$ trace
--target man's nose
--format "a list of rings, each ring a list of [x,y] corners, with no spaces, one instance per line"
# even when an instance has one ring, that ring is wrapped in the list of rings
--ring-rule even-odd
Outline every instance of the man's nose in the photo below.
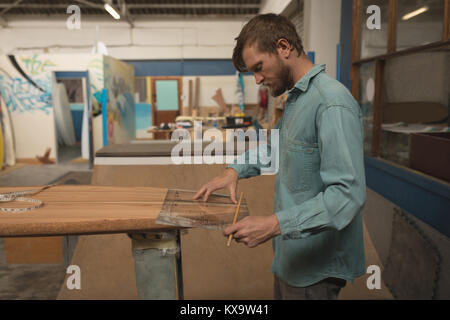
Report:
[[[264,77],[262,75],[258,73],[254,73],[256,84],[258,84],[258,85],[262,83],[264,79]]]

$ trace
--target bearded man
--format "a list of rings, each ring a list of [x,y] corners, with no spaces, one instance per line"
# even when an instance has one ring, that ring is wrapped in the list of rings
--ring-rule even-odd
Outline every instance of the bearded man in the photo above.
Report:
[[[239,34],[233,55],[233,62],[237,70],[253,72],[257,84],[263,84],[269,87],[271,95],[276,96],[288,92],[283,115],[275,127],[279,132],[279,169],[275,179],[274,212],[268,216],[249,216],[224,229],[224,236],[232,234],[234,239],[250,247],[254,247],[272,238],[274,253],[272,271],[274,275],[274,299],[337,299],[340,290],[346,283],[365,273],[365,264],[362,219],[362,211],[366,198],[365,174],[364,170],[362,113],[358,104],[347,89],[339,82],[325,74],[325,65],[314,65],[308,58],[293,24],[285,17],[273,14],[257,15],[247,23]],[[236,204],[236,191],[238,180],[259,175],[263,166],[260,162],[253,164],[248,163],[249,154],[255,150],[249,150],[243,155],[246,160],[244,164],[234,163],[228,166],[222,174],[201,187],[194,198],[206,201],[213,191],[224,188],[230,191],[231,198]]]

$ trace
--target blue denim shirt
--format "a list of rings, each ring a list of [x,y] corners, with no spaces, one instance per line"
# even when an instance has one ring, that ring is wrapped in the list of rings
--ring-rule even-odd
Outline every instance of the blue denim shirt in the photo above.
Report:
[[[274,198],[274,210],[280,225],[281,235],[273,238],[274,257],[272,267],[272,272],[291,286],[306,287],[328,277],[340,278],[353,282],[353,279],[365,273],[365,262],[363,236],[362,211],[366,197],[365,175],[363,157],[363,137],[362,114],[359,106],[350,93],[341,83],[325,74],[325,65],[316,65],[289,90],[284,112],[276,126],[279,130],[279,170],[276,176]],[[237,171],[240,179],[255,176],[261,173],[261,163],[251,164],[238,164],[236,160],[230,167]],[[245,152],[246,159],[256,149]]]

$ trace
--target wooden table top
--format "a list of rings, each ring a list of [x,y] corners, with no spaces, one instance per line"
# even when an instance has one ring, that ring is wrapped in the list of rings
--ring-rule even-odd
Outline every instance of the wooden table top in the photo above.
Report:
[[[20,212],[6,212],[0,211],[0,237],[45,236],[79,234],[132,233],[175,229],[185,227],[209,227],[220,228],[232,222],[235,206],[228,196],[212,194],[206,203],[201,200],[192,200],[195,191],[148,187],[129,187],[78,185],[56,185],[30,196],[24,195],[25,198],[37,199],[43,202],[42,207],[30,211]],[[35,205],[29,202],[11,201],[9,202],[0,202],[0,208],[26,208]],[[35,187],[0,187],[0,194],[29,190],[39,190],[41,186]],[[155,222],[162,211],[167,213],[169,222],[185,221],[174,226]],[[247,206],[243,204],[239,212],[241,217],[249,214]]]
[[[0,237],[23,236],[41,236],[75,234],[90,234],[117,233],[147,230],[174,229],[171,227],[154,223],[161,209],[168,189],[164,188],[140,187],[123,187],[80,185],[62,185],[52,187],[35,195],[23,197],[37,199],[43,201],[43,207],[31,211],[12,213],[0,212]],[[0,202],[0,207],[7,208],[31,207],[32,203],[14,201],[16,202]],[[0,193],[38,189],[40,187],[1,187]]]

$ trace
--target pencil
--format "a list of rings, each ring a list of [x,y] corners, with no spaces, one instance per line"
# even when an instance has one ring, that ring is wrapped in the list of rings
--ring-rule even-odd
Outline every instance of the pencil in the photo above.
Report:
[[[241,192],[239,201],[234,215],[233,222],[232,224],[234,225],[236,222],[239,211],[240,206],[242,198],[243,198],[243,192]],[[228,238],[227,246],[230,246],[232,239],[233,234],[230,234]]]

